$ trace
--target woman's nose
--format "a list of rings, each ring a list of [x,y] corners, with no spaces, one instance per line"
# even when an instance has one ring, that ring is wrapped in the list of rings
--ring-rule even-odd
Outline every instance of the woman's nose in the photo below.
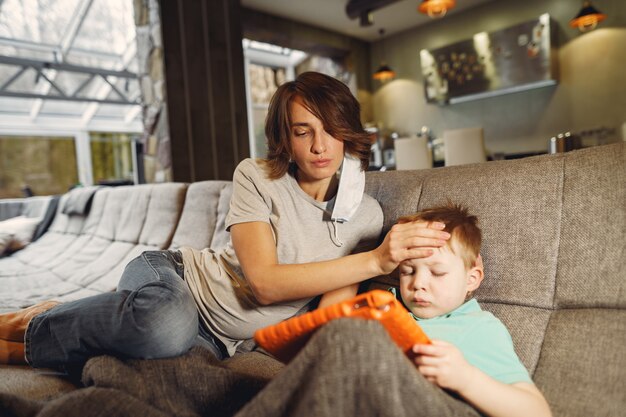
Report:
[[[317,154],[323,154],[326,150],[326,141],[325,134],[323,133],[319,133],[315,134],[311,148],[312,153]]]

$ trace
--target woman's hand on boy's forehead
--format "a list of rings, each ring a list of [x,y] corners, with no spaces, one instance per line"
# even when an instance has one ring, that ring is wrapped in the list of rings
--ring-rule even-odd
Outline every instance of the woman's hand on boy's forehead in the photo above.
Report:
[[[450,237],[450,234],[441,230],[446,226],[439,222],[412,221],[408,222],[395,224],[387,234],[383,242],[378,248],[374,250],[381,274],[389,274],[402,262],[408,259],[424,258],[433,254],[433,248],[443,247]]]
[[[406,229],[407,238],[411,240],[415,247],[440,247],[446,244],[448,239],[451,237],[450,233],[444,231],[445,227],[445,224],[440,222],[429,222],[421,220],[418,220],[407,223],[397,224],[392,227],[392,231],[396,227]]]
[[[446,244],[451,235],[447,232],[443,231],[445,224],[438,222],[428,222],[419,220],[392,226],[392,231],[397,228],[400,235],[408,250],[416,248],[437,248]]]

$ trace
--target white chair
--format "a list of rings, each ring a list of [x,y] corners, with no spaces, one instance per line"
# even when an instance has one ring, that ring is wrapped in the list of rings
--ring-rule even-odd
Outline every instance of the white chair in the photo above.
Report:
[[[443,141],[445,161],[445,166],[468,164],[473,163],[486,162],[486,153],[484,144],[483,129],[481,126],[476,128],[468,128],[443,131]]]
[[[400,138],[394,140],[394,144],[396,164],[396,170],[411,170],[432,168],[432,154],[427,142],[427,138],[424,136],[414,136],[410,137]]]

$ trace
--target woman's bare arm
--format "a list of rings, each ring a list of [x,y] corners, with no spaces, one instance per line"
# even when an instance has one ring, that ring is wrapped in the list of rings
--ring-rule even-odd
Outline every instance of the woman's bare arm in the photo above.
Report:
[[[321,298],[319,303],[318,308],[321,308],[338,303],[356,296],[358,290],[359,284],[354,284],[349,286],[330,291],[323,294]]]
[[[270,226],[263,222],[250,222],[233,225],[230,229],[233,246],[243,271],[258,301],[263,304],[267,304],[315,296],[353,285],[372,277],[389,273],[395,269],[399,263],[406,259],[430,256],[433,247],[441,247],[449,237],[448,233],[442,231],[444,225],[440,223],[413,222],[394,225],[380,246],[373,250],[327,261],[299,264],[279,264],[274,239]]]

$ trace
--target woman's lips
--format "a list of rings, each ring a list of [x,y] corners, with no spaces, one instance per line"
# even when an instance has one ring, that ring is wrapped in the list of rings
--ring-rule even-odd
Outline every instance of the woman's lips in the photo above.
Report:
[[[322,160],[317,160],[312,162],[313,165],[318,168],[322,168],[326,167],[330,164],[332,160],[330,159],[320,159]]]

